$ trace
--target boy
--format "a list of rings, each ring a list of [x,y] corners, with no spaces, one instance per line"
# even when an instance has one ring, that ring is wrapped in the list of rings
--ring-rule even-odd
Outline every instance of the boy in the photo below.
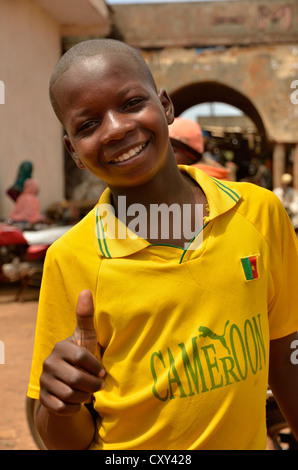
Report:
[[[67,132],[63,142],[79,168],[87,168],[110,186],[101,197],[98,206],[50,248],[44,270],[32,368],[28,396],[39,401],[35,424],[48,449],[258,449],[266,446],[265,406],[268,375],[270,340],[270,384],[292,428],[298,433],[297,376],[293,346],[297,337],[297,243],[287,215],[274,195],[253,185],[232,183],[224,184],[191,167],[177,167],[168,134],[168,126],[174,121],[174,110],[170,99],[164,90],[157,92],[153,78],[145,63],[135,50],[118,41],[101,39],[84,42],[75,46],[62,57],[51,79],[51,99],[56,113]],[[194,237],[188,229],[194,223],[200,207],[203,226]],[[187,225],[177,217],[177,208],[190,208]],[[167,208],[173,209],[168,218],[168,224],[163,223]],[[160,209],[161,218],[156,222],[156,208]],[[136,218],[136,211],[146,216]]]

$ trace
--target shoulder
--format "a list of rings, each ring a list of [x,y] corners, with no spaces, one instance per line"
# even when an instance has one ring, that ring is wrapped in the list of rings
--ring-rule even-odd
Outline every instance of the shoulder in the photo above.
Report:
[[[44,266],[43,279],[43,283],[48,286],[55,286],[54,291],[56,291],[79,292],[87,287],[91,290],[95,289],[96,282],[101,263],[101,259],[96,249],[94,223],[93,219],[94,211],[92,210],[88,215],[51,245],[47,252]]]
[[[285,211],[278,197],[272,191],[252,183],[242,182],[224,182],[227,186],[240,192],[242,197],[241,198],[242,206],[245,206],[246,210],[250,209],[251,212],[254,212],[266,209],[280,210]]]
[[[241,193],[241,197],[235,210],[249,222],[255,226],[255,227],[266,239],[269,243],[271,237],[274,232],[279,234],[278,238],[282,236],[283,228],[287,234],[293,230],[289,217],[279,198],[270,190],[263,188],[251,183],[229,182],[229,186],[236,189]]]
[[[83,255],[84,252],[92,250],[94,247],[94,230],[93,230],[95,207],[80,221],[72,227],[51,245],[47,252],[47,256],[54,256],[58,255],[62,253],[66,256],[69,255],[75,256],[79,255]]]
[[[271,190],[264,188],[253,183],[247,182],[243,182],[225,181],[226,185],[239,191],[245,196],[248,197],[253,197],[257,195],[259,196],[272,198],[271,197],[272,195],[275,200],[275,196]]]

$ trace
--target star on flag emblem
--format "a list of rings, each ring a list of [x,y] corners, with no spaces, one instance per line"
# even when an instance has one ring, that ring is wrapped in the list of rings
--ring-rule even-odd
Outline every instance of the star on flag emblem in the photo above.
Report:
[[[259,278],[258,265],[258,255],[252,255],[254,256],[244,257],[246,258],[241,258],[241,261],[245,276],[247,281]]]

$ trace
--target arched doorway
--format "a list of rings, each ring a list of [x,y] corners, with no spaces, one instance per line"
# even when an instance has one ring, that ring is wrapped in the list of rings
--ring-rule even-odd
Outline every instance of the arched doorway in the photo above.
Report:
[[[171,98],[175,108],[175,115],[179,116],[193,106],[205,103],[224,103],[240,110],[243,114],[236,123],[227,117],[222,119],[210,118],[206,120],[197,118],[204,132],[208,153],[212,148],[213,156],[219,163],[234,167],[234,179],[242,181],[250,181],[272,189],[272,147],[267,138],[264,124],[261,115],[253,103],[242,93],[222,83],[213,81],[205,81],[185,86],[171,93]],[[267,173],[267,178],[259,182],[259,173]]]
[[[239,109],[253,121],[258,130],[258,133],[266,140],[266,131],[260,114],[254,105],[245,95],[230,87],[219,82],[211,81],[205,81],[188,85],[172,93],[171,98],[173,102],[177,116],[187,109],[194,105],[206,102],[222,102],[233,106]]]

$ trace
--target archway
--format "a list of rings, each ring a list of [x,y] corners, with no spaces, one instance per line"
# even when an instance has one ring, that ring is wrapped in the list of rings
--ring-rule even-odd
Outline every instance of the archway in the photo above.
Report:
[[[221,127],[216,127],[214,116],[209,118],[209,122],[214,124],[209,128],[202,125],[203,118],[198,120],[203,130],[207,131],[214,127],[206,141],[205,149],[210,156],[210,148],[213,158],[222,164],[233,168],[235,179],[243,181],[251,181],[266,187],[272,190],[272,148],[270,143],[267,139],[265,127],[261,116],[254,104],[244,95],[235,89],[221,83],[213,81],[206,81],[189,85],[181,88],[170,95],[175,108],[175,115],[180,116],[183,112],[196,105],[207,103],[224,103],[240,110],[243,114],[253,125],[253,131],[251,127],[235,126],[225,123],[221,119]],[[265,171],[268,176],[265,181],[260,182],[259,177],[260,173],[264,174]],[[232,120],[227,117],[229,123]],[[266,163],[266,170],[263,171],[265,165]]]
[[[261,117],[258,111],[251,101],[243,94],[232,88],[219,82],[211,81],[207,81],[188,85],[172,93],[171,98],[173,102],[176,116],[180,115],[185,110],[197,104],[208,102],[222,102],[233,106],[239,109],[253,121],[258,131],[262,138],[266,139],[266,131]]]

